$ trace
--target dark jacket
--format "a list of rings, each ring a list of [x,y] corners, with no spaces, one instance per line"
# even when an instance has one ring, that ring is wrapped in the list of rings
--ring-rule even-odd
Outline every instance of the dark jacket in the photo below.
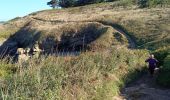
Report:
[[[154,58],[150,58],[145,61],[146,62],[150,63],[149,64],[149,68],[156,68],[157,66],[158,61]]]

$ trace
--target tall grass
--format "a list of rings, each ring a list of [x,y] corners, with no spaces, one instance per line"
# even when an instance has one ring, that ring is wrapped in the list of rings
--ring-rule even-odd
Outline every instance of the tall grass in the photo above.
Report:
[[[6,58],[5,59],[1,59],[0,62],[0,78],[4,78],[9,76],[13,73],[15,69],[15,65],[10,62],[12,61],[8,61],[11,59]]]
[[[52,56],[46,57],[41,57],[38,59],[31,59],[26,62],[16,64],[18,70],[13,76],[6,78],[5,82],[5,86],[1,87],[0,95],[1,99],[7,100],[16,99],[22,100],[31,99],[35,100],[45,99],[52,100],[56,99],[61,100],[71,100],[75,99],[80,100],[105,100],[111,100],[114,96],[118,94],[121,87],[127,82],[131,81],[131,79],[135,78],[137,74],[141,72],[145,65],[144,60],[148,54],[147,51],[141,50],[129,50],[123,47],[117,51],[115,47],[109,52],[88,52],[84,53],[79,56],[75,57],[56,57]],[[128,74],[130,73],[137,73],[135,74]]]

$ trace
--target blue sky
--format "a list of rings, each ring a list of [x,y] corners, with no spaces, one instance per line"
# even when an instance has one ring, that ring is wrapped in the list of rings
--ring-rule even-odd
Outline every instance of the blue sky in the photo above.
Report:
[[[48,1],[51,1],[49,0],[1,0],[0,3],[0,21],[6,21],[16,17],[21,17],[33,12],[40,11],[38,10],[52,9],[47,5],[46,5]]]

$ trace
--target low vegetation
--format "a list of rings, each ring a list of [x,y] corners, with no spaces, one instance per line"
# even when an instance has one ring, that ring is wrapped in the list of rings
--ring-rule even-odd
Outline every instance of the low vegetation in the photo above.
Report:
[[[75,57],[56,57],[52,56],[44,57],[44,56],[37,59],[31,59],[28,61],[21,63],[16,63],[17,72],[13,75],[7,78],[5,85],[1,86],[1,90],[0,95],[1,99],[38,99],[36,100],[45,99],[65,99],[63,100],[72,99],[84,99],[82,100],[96,99],[100,100],[104,99],[111,100],[115,95],[119,94],[119,90],[125,83],[130,81],[137,77],[145,66],[144,61],[148,54],[147,51],[141,50],[130,50],[126,48],[122,47],[121,49],[112,48],[112,50],[107,52],[88,52],[84,53],[79,56]]]
[[[141,8],[150,7],[162,6],[160,7],[166,6],[170,4],[169,0],[57,0],[59,1],[55,0],[52,0],[48,2],[47,5],[49,5],[54,8],[57,6],[63,7],[64,8],[71,7],[80,6],[92,4],[107,2],[115,2],[119,5],[116,6],[128,6],[137,5]]]
[[[13,33],[15,33],[16,30],[4,30],[3,32],[3,29],[0,33],[0,38],[2,39],[6,39],[10,37]]]
[[[0,61],[0,77],[3,78],[7,77],[13,74],[13,72],[15,68],[13,64],[7,61],[9,60],[6,59],[4,59]],[[1,83],[0,82],[0,84],[1,84]]]

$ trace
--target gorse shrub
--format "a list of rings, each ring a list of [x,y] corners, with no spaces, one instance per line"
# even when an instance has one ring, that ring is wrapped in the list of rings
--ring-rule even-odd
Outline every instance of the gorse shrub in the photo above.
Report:
[[[59,0],[59,5],[62,7],[66,7],[64,8],[75,6],[77,5],[77,0]]]
[[[167,56],[164,60],[163,67],[160,71],[159,75],[157,79],[157,81],[161,86],[168,87],[170,88],[170,77],[169,79],[170,73],[170,54],[168,55]]]
[[[138,4],[140,8],[151,7],[155,7],[159,5],[161,6],[161,7],[165,5],[169,5],[170,3],[170,1],[168,0],[138,0]]]
[[[140,8],[143,8],[148,7],[148,0],[138,0],[138,4]]]
[[[93,4],[105,2],[114,2],[118,5],[116,6],[128,6],[135,5],[139,5],[140,8],[151,7],[156,7],[158,5],[162,6],[169,5],[170,3],[170,1],[168,0],[59,0],[59,4],[60,6],[65,8],[69,7],[80,6],[91,4]]]
[[[165,5],[169,4],[170,2],[169,0],[148,0],[149,4],[149,7],[154,7],[158,5],[162,6]]]
[[[160,49],[159,49],[154,52],[155,57],[157,58],[159,62],[160,72],[158,75],[157,79],[157,83],[162,86],[166,87],[170,87],[169,83],[170,85],[170,78],[169,80],[170,72],[170,47],[165,47]]]
[[[164,47],[162,48],[157,50],[152,53],[156,56],[155,57],[159,60],[159,66],[163,66],[164,65],[164,61],[167,56],[169,53],[169,51],[170,47]]]
[[[38,100],[43,99],[47,99],[52,100],[57,99],[62,100],[75,99],[92,100],[90,99],[104,100],[102,99],[108,100],[112,99],[113,96],[119,93],[119,89],[123,86],[125,82],[131,81],[131,77],[135,77],[131,74],[130,77],[127,77],[128,73],[137,71],[140,72],[145,65],[144,61],[148,55],[147,51],[139,50],[129,50],[123,47],[117,51],[115,47],[111,51],[99,52],[87,52],[76,57],[58,57],[50,56],[46,58],[42,57],[38,59],[32,59],[26,62],[19,64],[15,64],[20,68],[13,76],[6,79],[6,87],[1,87],[2,91],[0,93],[0,97],[4,99],[34,99]]]

